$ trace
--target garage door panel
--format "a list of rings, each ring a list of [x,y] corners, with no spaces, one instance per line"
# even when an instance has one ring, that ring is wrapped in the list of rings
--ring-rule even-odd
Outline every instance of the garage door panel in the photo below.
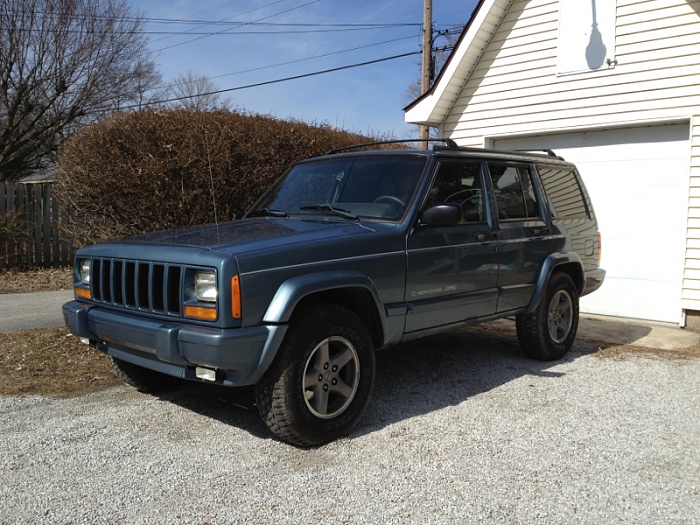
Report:
[[[602,289],[581,299],[581,311],[589,313],[673,322],[678,322],[678,316],[669,319],[669,305],[675,305],[674,311],[680,312],[680,292],[663,283],[646,280],[642,281],[633,279],[606,279],[604,284],[605,294]]]
[[[688,124],[662,126],[520,138],[494,141],[497,149],[550,149],[577,165],[592,199],[602,236],[602,266],[607,272],[606,281],[599,291],[582,299],[581,307],[584,312],[675,322],[679,321],[688,202],[689,153]]]

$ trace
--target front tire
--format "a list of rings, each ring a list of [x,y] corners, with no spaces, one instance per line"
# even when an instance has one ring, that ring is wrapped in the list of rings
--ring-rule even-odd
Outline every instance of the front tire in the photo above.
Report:
[[[369,332],[358,316],[348,309],[332,304],[316,304],[303,307],[293,317],[289,330],[274,362],[256,387],[256,402],[262,418],[272,432],[283,441],[302,447],[324,444],[349,433],[361,418],[368,404],[374,380],[375,367],[374,352]]]
[[[565,356],[573,345],[577,331],[579,319],[579,293],[571,277],[565,273],[556,273],[550,277],[540,303],[535,311],[529,314],[521,314],[516,317],[516,325],[519,342],[525,353],[530,357],[540,360],[547,361],[558,360]]]

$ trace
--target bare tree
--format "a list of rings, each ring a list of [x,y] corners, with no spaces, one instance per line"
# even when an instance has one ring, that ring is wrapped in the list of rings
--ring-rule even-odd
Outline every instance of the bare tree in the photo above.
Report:
[[[145,94],[160,81],[151,60],[144,54],[145,40],[140,32],[141,18],[133,13],[125,0],[13,0],[0,2],[0,180],[12,181],[35,169],[43,167],[56,152],[64,138],[86,124],[125,107],[146,103]]]
[[[230,110],[230,103],[229,98],[221,101],[218,93],[214,93],[219,89],[215,84],[208,76],[197,74],[191,71],[181,74],[174,80],[169,89],[170,93],[168,98],[175,99],[175,105],[187,110],[197,111]]]
[[[157,71],[155,63],[148,57],[140,57],[133,63],[133,81],[130,85],[129,89],[125,91],[122,98],[116,104],[115,110],[122,111],[142,110],[148,108],[156,108],[162,105],[161,100],[167,98],[167,86],[164,85],[160,73]]]

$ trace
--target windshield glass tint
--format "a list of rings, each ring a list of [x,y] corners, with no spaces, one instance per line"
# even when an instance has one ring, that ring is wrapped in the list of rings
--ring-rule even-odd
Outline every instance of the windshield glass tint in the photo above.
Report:
[[[251,212],[262,208],[283,211],[290,215],[302,213],[319,213],[319,210],[303,209],[312,206],[327,205],[347,211],[360,217],[395,220],[403,216],[407,205],[413,194],[426,162],[426,157],[402,155],[387,155],[383,156],[360,156],[332,158],[298,164],[261,200]]]

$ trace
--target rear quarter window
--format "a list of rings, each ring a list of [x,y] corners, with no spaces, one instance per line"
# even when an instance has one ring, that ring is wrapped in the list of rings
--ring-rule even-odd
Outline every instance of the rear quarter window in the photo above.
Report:
[[[589,218],[589,212],[578,178],[572,169],[558,166],[547,166],[539,165],[537,167],[541,181],[550,204],[553,219],[572,219]]]

